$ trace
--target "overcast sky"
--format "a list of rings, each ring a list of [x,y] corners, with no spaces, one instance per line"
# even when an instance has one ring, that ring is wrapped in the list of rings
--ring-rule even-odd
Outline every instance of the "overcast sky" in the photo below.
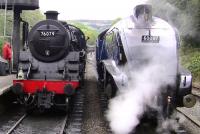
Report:
[[[44,12],[48,10],[56,10],[60,13],[59,18],[60,19],[64,20],[81,19],[103,20],[110,20],[115,19],[118,17],[125,17],[132,13],[134,5],[138,4],[139,3],[143,3],[148,0],[39,0],[40,2],[40,8],[42,12]]]

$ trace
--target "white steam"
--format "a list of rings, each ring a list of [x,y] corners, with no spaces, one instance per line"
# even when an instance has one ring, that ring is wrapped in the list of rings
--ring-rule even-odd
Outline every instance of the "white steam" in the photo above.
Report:
[[[197,24],[194,17],[198,15],[197,12],[199,11],[192,11],[196,8],[190,4],[187,4],[185,8],[186,11],[185,12],[181,10],[174,6],[175,5],[176,1],[174,1],[174,4],[170,4],[169,1],[165,0],[148,0],[148,3],[152,4],[154,9],[154,11],[153,11],[155,15],[162,18],[170,23],[171,25],[176,26],[176,27],[183,36],[188,36],[188,35],[194,38],[195,37],[199,37],[198,30],[197,31],[198,23]]]
[[[164,89],[161,90],[161,87],[168,85],[174,84],[174,77],[168,77],[173,75],[177,71],[171,70],[177,68],[169,68],[169,66],[173,66],[174,62],[168,62],[173,59],[167,51],[161,51],[156,54],[151,52],[144,55],[140,58],[144,60],[144,59],[148,58],[148,63],[141,65],[143,66],[137,66],[137,70],[131,64],[132,70],[131,72],[127,70],[129,79],[127,87],[123,88],[124,89],[119,89],[118,95],[114,98],[110,100],[109,107],[106,117],[110,123],[110,127],[115,134],[127,134],[134,130],[136,126],[140,123],[140,119],[147,110],[147,108],[159,109],[157,102],[157,98],[160,94]]]
[[[171,134],[171,132],[172,130],[176,132],[176,131],[180,130],[180,124],[183,124],[185,122],[186,118],[182,115],[178,113],[175,112],[171,117],[170,119],[162,120],[160,120],[159,124],[156,131],[157,131],[157,133],[167,134]]]
[[[167,120],[162,120],[164,121],[160,122],[160,126],[158,127],[157,128],[157,132],[163,134],[171,134],[171,132],[169,131],[174,130],[175,131],[179,129],[180,126],[179,125],[177,121],[173,119],[165,119]]]

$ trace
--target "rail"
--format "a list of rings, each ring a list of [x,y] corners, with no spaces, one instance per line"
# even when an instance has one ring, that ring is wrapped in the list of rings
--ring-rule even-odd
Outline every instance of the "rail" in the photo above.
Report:
[[[27,116],[27,114],[25,114],[12,126],[6,134],[11,134],[15,129]]]

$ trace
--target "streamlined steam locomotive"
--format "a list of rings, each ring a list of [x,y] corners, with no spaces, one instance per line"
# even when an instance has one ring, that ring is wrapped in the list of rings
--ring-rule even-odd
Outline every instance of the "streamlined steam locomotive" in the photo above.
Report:
[[[159,18],[152,16],[152,9],[151,5],[143,4],[135,7],[134,12],[131,16],[121,20],[109,29],[102,32],[98,37],[96,48],[96,56],[97,64],[98,80],[101,87],[107,95],[108,99],[116,96],[116,92],[119,90],[124,90],[124,89],[131,79],[131,73],[133,77],[136,72],[141,70],[148,69],[150,62],[160,59],[156,62],[167,67],[167,68],[164,72],[168,72],[167,76],[162,78],[164,82],[168,78],[174,84],[161,85],[163,86],[159,88],[165,93],[160,93],[160,97],[162,94],[163,108],[166,116],[170,115],[171,111],[176,107],[183,106],[188,107],[192,107],[195,103],[195,98],[191,95],[192,81],[192,77],[190,72],[180,66],[178,60],[178,50],[177,50],[180,45],[179,36],[176,30],[165,21]],[[163,73],[158,71],[152,75],[159,75]]]
[[[28,38],[25,42],[24,49],[20,53],[18,65],[18,69],[17,78],[13,82],[12,91],[18,95],[18,100],[25,105],[28,111],[32,111],[34,109],[44,110],[53,107],[63,108],[67,110],[70,99],[76,92],[82,84],[84,76],[86,52],[86,42],[84,33],[78,28],[65,22],[60,21],[57,19],[58,13],[57,11],[46,11],[46,20],[41,21],[34,25],[31,30],[27,30],[27,25],[23,26],[26,28],[23,35]]]

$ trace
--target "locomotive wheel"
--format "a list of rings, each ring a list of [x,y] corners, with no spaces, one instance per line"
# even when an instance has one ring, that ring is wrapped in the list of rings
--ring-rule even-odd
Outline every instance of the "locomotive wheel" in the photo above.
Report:
[[[109,82],[110,84],[110,79],[111,77],[109,73],[107,71],[105,66],[103,64],[102,67],[103,73],[102,71],[103,75],[102,83],[102,87],[104,90],[107,86]]]
[[[106,70],[103,64],[104,63],[97,63],[97,67],[98,77],[98,82],[100,89],[105,89],[105,85],[106,85],[105,81],[106,77]]]
[[[115,83],[113,78],[112,77],[110,84],[111,82],[112,92],[111,96],[112,98],[115,97],[118,90],[118,89]]]
[[[108,84],[106,88],[105,89],[105,93],[108,99],[111,99],[112,97],[112,89],[113,91],[111,84]]]
[[[27,114],[32,114],[34,110],[34,108],[28,107],[26,105],[25,110]]]
[[[108,99],[110,99],[116,96],[116,93],[118,89],[117,88],[116,84],[114,82],[113,77],[112,79],[110,75],[109,77],[109,81],[107,85],[106,84],[105,93],[107,95]],[[108,75],[107,74],[107,76],[108,76]]]
[[[105,94],[106,94],[108,99],[110,99],[116,96],[116,89],[113,89],[113,88],[112,84],[108,84],[105,90]]]
[[[102,64],[101,64],[99,68],[99,82],[100,88],[103,93],[104,91],[108,99],[110,99],[114,97],[116,95],[117,87],[114,82],[114,80],[107,71],[105,66]]]
[[[103,64],[103,84],[102,82],[103,86],[102,84],[103,88],[104,89],[105,89],[107,85],[107,73],[106,68]]]

